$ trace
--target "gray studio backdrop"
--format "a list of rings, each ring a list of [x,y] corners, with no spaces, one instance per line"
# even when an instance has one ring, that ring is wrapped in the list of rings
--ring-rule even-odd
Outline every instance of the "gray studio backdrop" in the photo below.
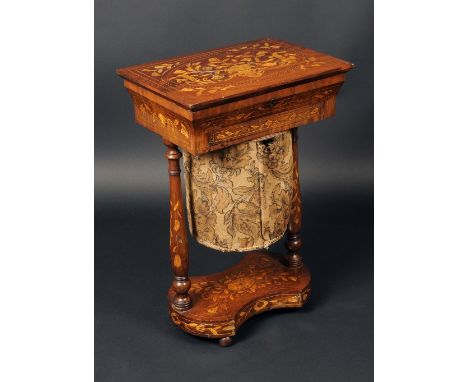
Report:
[[[195,1],[181,0],[95,0],[95,316],[96,381],[179,381],[188,378],[195,381],[368,381],[372,380],[372,324],[373,278],[372,274],[373,220],[373,5],[371,0],[268,0]],[[130,97],[115,72],[117,68],[252,40],[264,37],[279,38],[354,62],[357,68],[350,72],[337,100],[337,116],[299,129],[299,167],[304,205],[303,256],[313,275],[313,294],[309,303],[301,311],[267,313],[254,318],[239,331],[232,348],[222,349],[206,341],[186,335],[171,325],[167,316],[165,294],[171,280],[168,249],[168,192],[167,163],[164,157],[165,148],[157,135],[135,124]],[[217,272],[238,261],[239,255],[219,254],[190,241],[190,274]]]

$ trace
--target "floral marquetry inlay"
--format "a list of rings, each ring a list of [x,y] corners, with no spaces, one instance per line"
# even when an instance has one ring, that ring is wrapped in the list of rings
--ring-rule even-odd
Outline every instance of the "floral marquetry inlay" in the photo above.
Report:
[[[171,227],[170,232],[170,237],[171,253],[173,253],[173,265],[175,269],[181,268],[182,264],[181,254],[185,249],[185,233],[181,229],[183,222],[183,215],[182,206],[179,201],[173,202],[171,199],[170,204],[170,223]]]
[[[213,117],[202,122],[201,126],[210,129],[208,133],[208,143],[212,146],[219,144],[225,141],[233,141],[258,134],[264,131],[270,131],[293,125],[298,126],[312,121],[316,121],[323,118],[324,101],[336,95],[340,86],[333,86],[311,93],[305,93],[301,95],[295,95],[286,97],[272,101],[272,106],[268,108],[265,104],[250,106],[237,113]],[[251,119],[254,115],[255,119]]]
[[[217,338],[235,335],[239,327],[252,316],[272,309],[283,308],[298,308],[304,305],[310,294],[310,275],[305,266],[299,270],[292,270],[286,267],[276,258],[264,252],[250,252],[234,267],[224,272],[206,276],[196,276],[192,278],[192,286],[189,292],[194,302],[192,309],[185,312],[179,312],[170,306],[170,315],[173,322],[185,331],[198,336]],[[168,295],[171,299],[172,292]]]
[[[134,95],[135,111],[137,117],[147,122],[152,126],[158,126],[163,129],[169,130],[173,133],[178,133],[185,139],[189,139],[189,127],[187,123],[182,121],[178,118],[169,114],[156,105],[151,105],[141,97],[137,95]]]
[[[204,301],[206,306],[206,312],[214,315],[228,310],[231,303],[244,295],[254,294],[258,291],[265,290],[274,286],[292,284],[296,283],[301,276],[292,274],[286,269],[282,270],[280,265],[267,254],[259,256],[257,263],[251,264],[248,268],[239,270],[238,272],[229,273],[219,280],[204,281],[193,283],[190,292],[199,294]]]
[[[234,321],[223,322],[209,323],[199,323],[191,321],[186,319],[176,311],[172,311],[170,315],[173,322],[184,330],[192,334],[200,336],[211,337],[218,337],[231,336],[235,334],[235,330]]]
[[[214,144],[222,142],[226,140],[233,140],[258,133],[259,132],[271,129],[279,128],[283,126],[287,126],[293,122],[299,124],[307,122],[315,116],[319,117],[321,110],[321,105],[318,105],[312,108],[304,108],[288,112],[276,114],[270,117],[257,120],[253,123],[248,123],[241,125],[237,125],[212,132],[209,136],[209,143]]]
[[[168,84],[181,84],[180,91],[185,92],[195,92],[198,96],[205,92],[212,94],[237,86],[232,84],[219,85],[237,77],[245,79],[261,77],[268,71],[296,64],[298,60],[298,53],[290,51],[280,44],[264,42],[245,45],[225,50],[219,57],[206,57],[198,61],[185,63],[177,62],[158,64],[140,69],[154,77],[163,77]],[[325,63],[313,57],[307,57],[300,64],[298,68],[303,70],[307,67],[321,66]]]
[[[155,62],[130,67],[118,70],[119,74],[126,79],[162,96],[171,100],[177,104],[191,110],[197,110],[211,106],[215,103],[220,104],[231,98],[246,98],[249,93],[268,91],[277,87],[282,87],[293,82],[306,81],[324,74],[347,72],[352,67],[349,63],[303,47],[278,40],[264,39],[245,43]]]

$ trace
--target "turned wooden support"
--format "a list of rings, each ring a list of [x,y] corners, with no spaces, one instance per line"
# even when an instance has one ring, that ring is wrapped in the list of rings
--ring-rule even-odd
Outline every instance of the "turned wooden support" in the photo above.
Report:
[[[187,236],[183,214],[183,202],[181,186],[179,159],[182,155],[177,146],[164,139],[164,143],[168,148],[165,155],[168,160],[168,166],[170,190],[170,248],[171,264],[174,276],[172,287],[175,293],[172,303],[175,308],[180,311],[185,311],[190,309],[192,305],[192,301],[188,292],[190,288],[191,283],[188,277],[188,271],[189,261]]]
[[[293,163],[293,193],[290,218],[289,220],[285,245],[288,251],[287,259],[289,267],[294,268],[300,268],[302,265],[302,258],[299,252],[302,245],[300,234],[302,219],[302,205],[300,189],[298,166],[298,148],[297,141],[298,139],[297,128],[291,129],[292,135]]]

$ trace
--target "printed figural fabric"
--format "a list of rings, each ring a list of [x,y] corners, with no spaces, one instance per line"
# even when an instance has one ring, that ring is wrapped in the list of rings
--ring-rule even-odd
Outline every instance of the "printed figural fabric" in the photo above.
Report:
[[[287,131],[270,138],[238,144],[224,149],[197,156],[184,152],[184,164],[188,219],[190,231],[196,240],[203,245],[222,251],[248,251],[267,247],[281,238],[285,231],[289,220],[292,195],[293,158],[291,132]]]

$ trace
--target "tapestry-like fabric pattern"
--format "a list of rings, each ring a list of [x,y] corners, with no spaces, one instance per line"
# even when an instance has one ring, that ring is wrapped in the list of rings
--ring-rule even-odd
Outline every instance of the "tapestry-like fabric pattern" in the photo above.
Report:
[[[205,246],[224,251],[247,251],[267,247],[281,238],[286,229],[289,218],[292,195],[293,158],[291,132],[287,131],[270,138],[238,144],[224,149],[197,156],[184,152],[184,165],[188,219],[190,231],[196,240]]]

